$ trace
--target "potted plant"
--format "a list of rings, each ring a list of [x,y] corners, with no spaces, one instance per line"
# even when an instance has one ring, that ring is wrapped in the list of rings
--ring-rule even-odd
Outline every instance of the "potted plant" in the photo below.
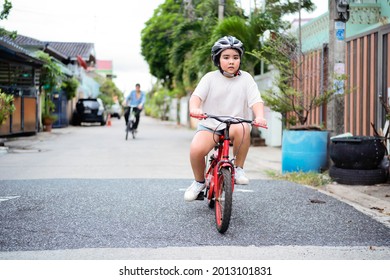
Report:
[[[14,101],[14,97],[1,91],[1,88],[0,91],[0,126],[5,122],[10,115],[14,112],[15,108],[13,101]]]
[[[314,92],[307,93],[304,88],[305,81],[313,78],[309,76],[314,73],[303,73],[303,65],[305,61],[305,56],[301,51],[298,40],[295,36],[287,34],[273,36],[270,40],[266,42],[260,51],[256,51],[251,54],[264,61],[269,65],[276,68],[279,73],[275,80],[275,85],[278,90],[271,89],[261,94],[266,104],[273,111],[281,113],[284,126],[282,141],[282,172],[288,172],[301,171],[306,172],[313,171],[318,172],[327,168],[328,158],[328,143],[329,133],[322,123],[314,125],[307,125],[310,114],[316,109],[320,108],[335,98],[342,96],[341,89],[344,85],[345,75],[335,75],[334,79],[336,82],[328,89],[323,89],[322,92],[318,92],[319,87],[314,87]]]
[[[58,118],[54,113],[55,109],[55,105],[52,100],[52,95],[53,91],[61,85],[63,77],[61,70],[57,63],[47,54],[41,51],[37,52],[37,56],[40,60],[44,61],[44,63],[40,77],[40,91],[43,92],[43,97],[42,104],[43,102],[42,113],[42,122],[44,126],[44,131],[51,131],[52,124]]]
[[[54,102],[50,99],[46,99],[45,101],[44,110],[42,114],[42,120],[43,126],[44,124],[43,130],[49,132],[52,130],[52,126],[55,121],[56,121],[58,117],[54,114],[55,106]]]

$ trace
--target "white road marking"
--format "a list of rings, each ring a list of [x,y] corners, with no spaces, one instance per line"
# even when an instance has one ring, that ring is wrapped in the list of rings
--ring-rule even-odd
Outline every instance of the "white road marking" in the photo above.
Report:
[[[0,196],[0,202],[1,202],[13,199],[19,198],[21,196]]]
[[[242,189],[236,188],[235,187],[234,192],[245,192],[243,193],[255,192],[252,190],[246,189]]]

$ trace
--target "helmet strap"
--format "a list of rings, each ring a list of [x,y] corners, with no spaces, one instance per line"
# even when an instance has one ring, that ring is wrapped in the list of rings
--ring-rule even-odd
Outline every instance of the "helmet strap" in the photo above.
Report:
[[[232,74],[227,72],[221,69],[223,68],[219,67],[219,69],[222,75],[224,75],[226,77],[231,78],[241,75],[241,71],[239,69],[236,73]]]

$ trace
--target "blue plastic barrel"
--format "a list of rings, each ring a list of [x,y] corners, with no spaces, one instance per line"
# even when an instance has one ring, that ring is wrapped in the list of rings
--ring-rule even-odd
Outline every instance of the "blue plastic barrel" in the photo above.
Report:
[[[296,172],[300,171],[305,172],[319,172],[327,167],[328,161],[328,140],[329,132],[327,131],[290,130],[284,130],[282,140],[282,173],[291,172]]]

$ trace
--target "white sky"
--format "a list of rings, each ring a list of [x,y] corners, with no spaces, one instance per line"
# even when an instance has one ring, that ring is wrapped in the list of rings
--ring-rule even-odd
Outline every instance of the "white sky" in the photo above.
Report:
[[[96,58],[100,60],[113,60],[114,74],[118,75],[114,81],[120,90],[124,91],[126,96],[136,83],[140,83],[143,90],[149,90],[154,80],[150,74],[148,66],[141,54],[141,31],[144,27],[144,23],[152,17],[154,10],[166,0],[145,0],[141,1],[127,0],[112,0],[108,1],[88,0],[11,0],[13,7],[7,20],[0,21],[0,25],[10,31],[16,30],[20,34],[43,41],[78,42],[94,43],[96,52]],[[328,1],[320,0],[313,0],[318,8],[310,17],[315,17],[327,11]],[[242,8],[254,7],[254,0],[241,0]],[[4,1],[0,0],[2,6]]]

